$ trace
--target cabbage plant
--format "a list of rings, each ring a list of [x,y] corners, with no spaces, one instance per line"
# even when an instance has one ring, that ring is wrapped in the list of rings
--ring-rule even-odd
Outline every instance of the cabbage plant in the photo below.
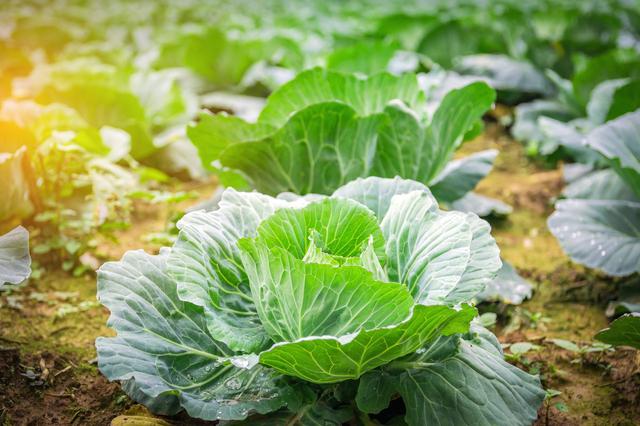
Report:
[[[556,202],[556,210],[548,221],[550,229],[559,241],[566,253],[575,261],[592,268],[598,268],[613,276],[623,276],[632,274],[640,271],[640,110],[636,110],[600,126],[588,133],[583,142],[583,149],[588,150],[601,157],[610,167],[587,173],[575,179],[564,191],[566,199]]]
[[[31,275],[31,260],[29,252],[29,233],[24,227],[18,227],[3,235],[0,235],[0,289],[6,284],[19,284]]]
[[[593,170],[591,166],[572,165],[577,170],[562,194],[567,198],[556,202],[556,210],[548,220],[549,228],[572,260],[588,267],[600,269],[611,276],[625,276],[640,272],[640,109],[619,117],[593,129],[582,139],[576,138],[582,150],[598,157],[607,167]],[[632,312],[615,320],[608,329],[603,330],[594,337],[608,344],[640,347],[640,313]],[[621,305],[625,305],[625,294],[621,292]],[[626,309],[634,310],[633,305],[627,305]]]
[[[98,271],[98,298],[112,312],[108,324],[118,335],[96,340],[99,368],[108,379],[123,381],[126,393],[158,414],[174,414],[184,409],[190,416],[208,420],[246,420],[252,424],[326,424],[342,424],[356,418],[363,419],[387,409],[392,399],[403,398],[408,424],[420,425],[446,421],[452,424],[531,424],[544,395],[538,379],[505,362],[497,338],[473,322],[477,310],[468,302],[488,284],[500,267],[499,251],[487,223],[471,213],[441,211],[428,188],[412,180],[372,178],[354,180],[328,196],[282,194],[278,197],[226,189],[216,210],[189,212],[180,222],[177,243],[154,256],[138,251],[128,252],[120,262],[109,262]]]
[[[556,96],[548,99],[541,99],[518,105],[515,110],[515,121],[511,131],[515,138],[531,145],[543,156],[552,155],[569,158],[582,163],[599,164],[599,157],[581,143],[586,134],[600,126],[640,107],[640,77],[637,72],[640,61],[638,54],[621,50],[615,50],[606,54],[587,60],[581,69],[569,81],[550,71],[547,73],[556,88]]]
[[[302,72],[274,92],[268,99],[257,121],[249,122],[234,116],[202,114],[199,121],[188,128],[188,136],[197,148],[205,168],[217,174],[222,185],[256,190],[272,195],[284,192],[330,194],[340,186],[359,177],[375,176],[389,178],[397,176],[418,181],[430,187],[438,200],[450,204],[462,200],[490,170],[497,154],[497,150],[489,150],[452,161],[454,153],[466,137],[473,136],[482,124],[480,119],[495,101],[495,91],[483,82],[476,82],[446,93],[432,114],[416,76],[412,74],[397,76],[384,72],[366,77],[317,68]],[[460,205],[471,209],[482,203],[475,200]]]

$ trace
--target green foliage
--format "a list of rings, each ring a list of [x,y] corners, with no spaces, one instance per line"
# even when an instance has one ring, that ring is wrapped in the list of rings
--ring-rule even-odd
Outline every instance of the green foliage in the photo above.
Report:
[[[88,267],[78,262],[81,256],[92,249],[91,237],[98,231],[108,235],[114,230],[126,227],[132,205],[133,195],[153,184],[142,179],[143,175],[160,179],[161,173],[150,174],[151,168],[141,168],[130,156],[130,137],[124,130],[108,127],[94,128],[74,110],[62,104],[42,105],[27,101],[6,101],[0,113],[0,117],[15,121],[15,133],[30,141],[13,153],[0,153],[0,174],[4,182],[11,182],[0,189],[7,202],[0,211],[0,222],[23,219],[31,217],[40,230],[34,238],[34,254],[61,262],[63,269],[79,275],[87,271]]]
[[[595,338],[605,343],[616,346],[630,346],[640,350],[640,314],[636,313],[630,313],[622,316],[614,321],[609,328],[603,330],[596,334]]]
[[[637,146],[640,75],[638,13],[628,2],[592,0],[577,2],[499,0],[314,2],[296,0],[240,1],[117,1],[106,5],[95,0],[42,2],[8,0],[0,15],[0,98],[12,98],[1,109],[0,224],[29,220],[34,227],[32,254],[59,261],[63,270],[79,275],[87,269],[78,259],[94,247],[93,235],[128,227],[133,200],[174,205],[192,195],[164,191],[170,176],[186,168],[192,176],[207,170],[225,186],[241,190],[255,189],[278,198],[226,191],[219,211],[189,213],[175,231],[148,237],[175,245],[156,257],[134,252],[100,270],[100,299],[110,310],[118,337],[98,341],[100,367],[111,380],[123,380],[126,392],[158,413],[171,414],[185,409],[193,416],[208,419],[243,419],[250,424],[340,424],[384,410],[395,395],[404,399],[408,423],[530,424],[541,397],[538,381],[504,362],[498,343],[485,331],[468,325],[475,311],[467,302],[488,299],[518,304],[531,290],[507,263],[502,266],[487,224],[472,214],[505,216],[510,206],[471,192],[491,168],[498,152],[491,150],[455,159],[457,148],[483,131],[482,117],[496,101],[517,105],[513,134],[536,155],[575,160],[589,171],[569,184],[549,225],[573,260],[617,276],[639,272],[638,223],[640,177]],[[23,236],[17,262],[0,257],[0,280],[17,281],[15,266],[26,272]],[[253,98],[249,113],[219,100],[224,97]],[[513,360],[524,348],[511,345]],[[212,111],[195,117],[200,106]],[[434,199],[453,212],[443,213]]]
[[[640,143],[638,137],[640,130],[640,109],[634,112],[626,114],[596,129],[589,134],[586,140],[586,145],[605,157],[621,178],[640,196]]]

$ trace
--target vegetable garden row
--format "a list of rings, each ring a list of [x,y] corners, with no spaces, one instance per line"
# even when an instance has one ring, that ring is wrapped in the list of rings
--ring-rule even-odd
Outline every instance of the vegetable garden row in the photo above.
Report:
[[[0,425],[94,424],[133,425],[213,424],[228,425],[467,425],[636,424],[640,419],[640,4],[632,0],[583,1],[326,1],[270,0],[262,2],[180,1],[9,0],[0,9],[0,315]]]

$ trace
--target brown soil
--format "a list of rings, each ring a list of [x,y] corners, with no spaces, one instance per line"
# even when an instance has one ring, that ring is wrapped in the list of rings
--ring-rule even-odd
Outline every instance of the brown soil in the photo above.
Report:
[[[616,281],[571,263],[546,227],[546,218],[553,210],[553,200],[562,189],[561,171],[545,169],[526,158],[520,145],[511,140],[497,125],[488,125],[485,135],[463,146],[461,152],[465,154],[495,147],[501,151],[494,170],[480,185],[479,192],[506,201],[514,207],[514,211],[507,219],[493,221],[494,234],[506,259],[534,284],[535,292],[532,299],[517,307],[498,305],[481,306],[481,310],[493,310],[500,314],[496,332],[503,343],[531,342],[539,346],[538,350],[525,353],[516,362],[520,367],[541,375],[544,387],[561,391],[541,407],[536,425],[623,425],[640,424],[640,356],[638,351],[620,349],[602,353],[575,354],[554,345],[550,339],[561,338],[585,346],[593,343],[593,335],[608,323],[603,310],[615,291]],[[75,278],[49,264],[49,270],[38,279],[0,295],[0,425],[108,425],[149,425],[206,424],[182,416],[172,419],[153,417],[142,407],[129,400],[117,384],[107,382],[95,367],[95,337],[114,334],[104,326],[109,313],[95,302],[95,276]],[[128,230],[118,233],[116,242],[103,240],[95,255],[101,260],[117,259],[128,249],[143,248],[153,253],[160,248],[157,244],[145,242],[145,234],[163,231],[171,211],[165,206],[140,204]],[[197,190],[204,200],[213,193],[214,183],[190,186],[185,189]],[[181,209],[196,201],[176,206]]]

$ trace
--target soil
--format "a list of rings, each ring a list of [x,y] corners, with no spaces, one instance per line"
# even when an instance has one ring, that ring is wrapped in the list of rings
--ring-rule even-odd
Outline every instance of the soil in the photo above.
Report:
[[[478,192],[505,201],[513,206],[514,212],[505,219],[491,221],[495,236],[501,248],[503,257],[534,285],[534,297],[519,306],[483,304],[479,310],[497,312],[499,320],[495,330],[503,344],[531,341],[537,348],[511,360],[519,366],[542,377],[544,387],[560,392],[541,407],[536,425],[640,425],[640,352],[622,348],[602,352],[574,353],[555,345],[551,339],[565,339],[586,348],[593,344],[593,335],[609,323],[604,313],[607,302],[614,296],[619,282],[571,263],[546,227],[546,219],[553,210],[553,201],[563,188],[561,170],[550,170],[525,156],[522,146],[508,137],[502,128],[495,124],[489,124],[484,135],[464,145],[460,151],[463,155],[491,148],[500,150],[494,170],[479,186]],[[117,383],[109,383],[96,368],[95,337],[114,335],[105,325],[109,313],[96,302],[95,276],[73,277],[49,264],[47,270],[41,277],[0,295],[0,425],[115,425],[151,425],[208,424],[181,416],[170,418],[154,417],[143,407],[131,401],[121,390]],[[198,192],[201,199],[183,203],[171,209],[165,206],[139,204],[130,229],[117,233],[117,241],[104,240],[95,252],[100,261],[119,259],[126,250],[142,248],[150,252],[159,251],[159,246],[146,240],[144,235],[164,231],[169,217],[173,212],[210,197],[215,188],[215,181],[204,184],[178,184],[176,189],[190,189]]]

